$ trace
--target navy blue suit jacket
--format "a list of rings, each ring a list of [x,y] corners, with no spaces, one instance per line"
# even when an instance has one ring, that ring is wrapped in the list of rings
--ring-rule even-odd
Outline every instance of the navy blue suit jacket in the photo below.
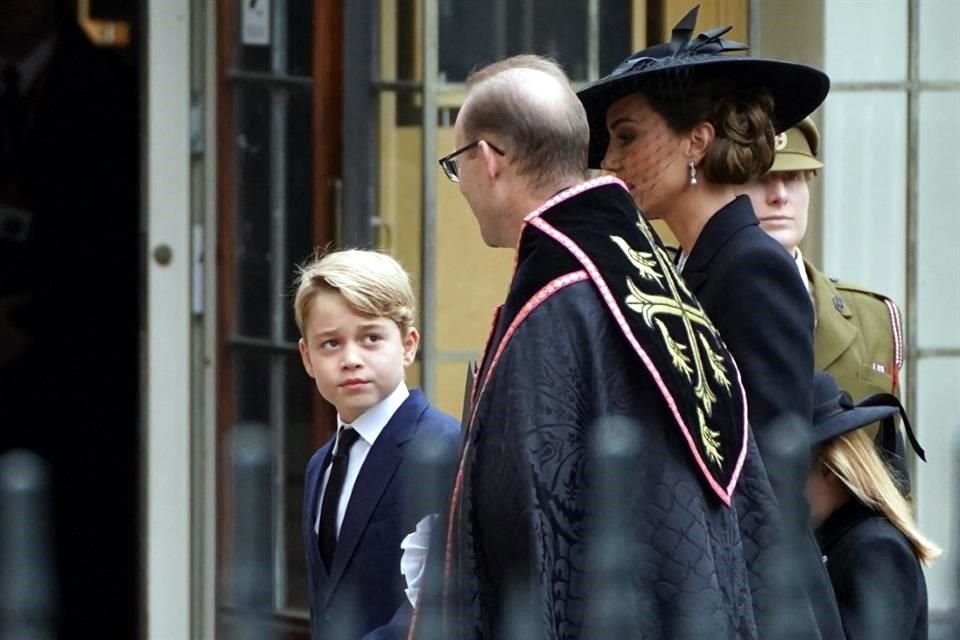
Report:
[[[403,633],[403,624],[398,624],[410,610],[404,590],[407,585],[400,571],[401,541],[428,512],[420,513],[407,508],[407,483],[417,481],[411,475],[413,465],[409,458],[410,449],[428,438],[439,438],[452,449],[457,446],[459,425],[456,420],[431,407],[420,390],[414,389],[388,422],[366,457],[352,492],[341,528],[331,568],[320,558],[315,528],[324,473],[331,461],[332,439],[313,455],[307,466],[302,525],[307,562],[312,639],[339,638],[353,640],[375,631],[370,637],[391,638]],[[439,512],[442,508],[437,504],[432,510]]]

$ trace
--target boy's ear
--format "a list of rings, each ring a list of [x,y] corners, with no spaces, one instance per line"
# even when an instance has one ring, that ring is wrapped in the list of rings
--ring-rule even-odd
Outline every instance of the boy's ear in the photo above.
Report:
[[[304,339],[300,338],[298,344],[299,350],[303,365],[307,373],[311,378],[315,377],[309,357],[309,347]]]
[[[403,345],[403,363],[404,367],[410,366],[414,361],[420,341],[419,333],[415,327],[408,328],[408,330],[402,341]]]

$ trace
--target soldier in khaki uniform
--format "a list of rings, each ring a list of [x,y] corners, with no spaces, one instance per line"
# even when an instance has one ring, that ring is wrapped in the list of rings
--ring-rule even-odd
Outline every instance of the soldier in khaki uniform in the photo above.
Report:
[[[830,372],[857,402],[869,394],[881,392],[899,394],[898,379],[903,363],[903,334],[900,311],[895,303],[884,295],[828,277],[803,258],[799,246],[807,227],[809,196],[808,182],[823,165],[817,158],[819,134],[813,120],[806,118],[801,123],[776,137],[776,157],[771,170],[759,181],[747,185],[745,191],[750,197],[763,229],[779,241],[794,258],[812,299],[815,311],[815,367]]]

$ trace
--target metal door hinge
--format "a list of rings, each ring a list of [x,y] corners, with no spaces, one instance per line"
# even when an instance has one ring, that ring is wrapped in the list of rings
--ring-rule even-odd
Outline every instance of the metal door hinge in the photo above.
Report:
[[[190,119],[190,151],[192,155],[197,155],[205,153],[205,110],[203,100],[203,94],[199,92],[192,92],[189,117]]]

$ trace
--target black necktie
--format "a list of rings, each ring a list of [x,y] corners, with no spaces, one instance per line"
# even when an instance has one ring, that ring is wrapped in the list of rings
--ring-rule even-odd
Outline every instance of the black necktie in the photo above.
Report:
[[[337,541],[336,521],[338,508],[349,461],[349,450],[357,440],[359,436],[355,429],[344,427],[339,433],[335,451],[332,460],[330,473],[321,504],[320,519],[318,531],[318,542],[320,554],[328,570],[332,567],[332,561]]]

